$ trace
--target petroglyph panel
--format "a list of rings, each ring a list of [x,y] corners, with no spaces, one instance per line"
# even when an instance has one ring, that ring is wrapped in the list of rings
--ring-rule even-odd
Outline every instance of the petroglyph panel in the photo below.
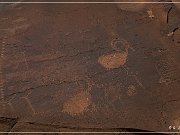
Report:
[[[127,6],[116,4],[81,4],[81,6],[74,4],[20,4],[10,9],[8,8],[0,13],[0,76],[0,116],[6,118],[18,118],[18,122],[11,131],[29,131],[33,130],[38,131],[49,131],[51,126],[52,131],[59,131],[59,127],[71,127],[71,130],[92,129],[96,129],[100,130],[106,129],[113,130],[121,128],[128,128],[141,129],[153,131],[168,131],[169,124],[175,123],[177,125],[180,112],[177,108],[179,108],[180,88],[179,81],[180,75],[179,24],[178,11],[173,4],[141,4],[137,6]],[[26,129],[23,125],[27,125]]]

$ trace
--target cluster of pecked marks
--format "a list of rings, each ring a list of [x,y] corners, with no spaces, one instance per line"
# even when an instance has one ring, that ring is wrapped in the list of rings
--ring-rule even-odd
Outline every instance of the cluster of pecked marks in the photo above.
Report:
[[[111,69],[118,68],[122,66],[126,63],[128,54],[128,52],[115,52],[117,53],[108,54],[110,55],[100,56],[98,60],[98,61],[101,65],[107,69]]]
[[[128,87],[127,94],[128,96],[132,96],[136,94],[136,89],[134,85],[129,85]]]
[[[63,108],[63,112],[67,113],[73,116],[76,115],[78,115],[84,113],[87,109],[90,104],[91,106],[92,101],[91,100],[91,94],[87,91],[80,91],[80,92],[69,99],[64,103]]]

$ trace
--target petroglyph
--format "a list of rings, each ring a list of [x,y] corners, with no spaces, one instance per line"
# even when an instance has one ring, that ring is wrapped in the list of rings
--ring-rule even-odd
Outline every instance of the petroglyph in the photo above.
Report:
[[[138,84],[141,88],[145,89],[145,88],[142,83],[137,76],[138,75],[133,75],[134,78]]]
[[[7,102],[6,100],[7,106],[8,104],[12,112],[15,112],[15,109],[13,105],[12,100],[15,99],[16,95],[17,94],[13,95]]]
[[[64,103],[63,108],[63,112],[69,113],[69,114],[73,116],[73,115],[77,115],[81,114],[86,111],[88,107],[91,103],[92,102],[91,99],[91,94],[89,92],[85,91],[80,91],[80,92],[72,97]]]
[[[128,51],[128,49],[131,49],[131,51],[135,51],[135,49],[129,44],[131,43],[127,43],[129,42],[121,38],[116,38],[112,40],[110,46],[111,44],[111,48],[115,49],[114,50],[122,52],[123,51]]]
[[[91,98],[91,93],[90,93],[92,89],[92,87],[94,84],[94,82],[87,76],[85,76],[85,81],[87,85],[87,88],[86,89],[84,88],[83,87],[80,83],[77,83],[78,87],[82,90],[80,92],[70,98],[64,103],[62,112],[67,113],[73,116],[75,115],[79,115],[85,113],[83,112],[87,111],[88,107],[93,104]],[[86,90],[83,90],[84,89]]]
[[[130,46],[128,42],[126,40],[118,38],[116,38],[112,40],[110,45],[111,45],[112,48],[117,51],[127,51],[128,49],[129,47],[130,49]]]
[[[114,39],[113,41],[112,39],[111,46],[112,48],[117,51],[117,52],[110,54],[101,56],[98,58],[98,62],[104,67],[107,69],[113,69],[121,67],[126,63],[128,55],[128,50],[130,47],[129,43],[126,41],[122,39]]]
[[[132,96],[136,94],[136,89],[134,85],[129,85],[128,87],[127,94],[128,96]]]
[[[12,36],[16,34],[17,32],[21,31],[25,31],[31,26],[28,24],[24,24],[19,26],[14,26],[13,28],[1,29],[0,30],[2,32],[3,32],[7,33]]]
[[[27,19],[22,17],[20,18],[19,18],[13,21],[13,23],[19,23],[27,21],[25,20]]]
[[[169,60],[165,58],[164,60],[164,58],[160,58],[160,59],[156,65],[155,66],[157,71],[160,76],[159,83],[168,85],[173,82],[179,78],[178,69],[176,68],[177,66],[174,62]]]
[[[116,53],[115,53],[99,57],[98,62],[104,67],[108,69],[112,69],[121,67],[122,66],[126,63],[128,54],[128,52],[121,52],[123,53],[118,52]]]
[[[126,72],[129,77],[133,77],[138,85],[143,89],[145,89],[145,88],[137,75],[137,73],[129,73],[129,68],[125,66],[123,68]],[[149,93],[148,90],[147,92]]]
[[[24,98],[27,103],[33,114],[33,115],[37,114],[33,106],[32,105],[32,104],[28,96],[32,93],[30,91],[25,97],[21,97],[23,100]]]
[[[21,98],[25,99],[28,105],[32,111],[33,114],[36,114],[36,112],[34,108],[31,103],[31,102],[28,97],[23,97]]]
[[[28,69],[29,71],[29,68],[27,60],[25,54],[25,52],[23,52],[23,56],[25,63],[27,71]]]
[[[16,113],[16,112],[15,108],[13,104],[13,100],[16,98],[16,94],[15,94],[10,97],[5,97],[4,103],[5,105],[5,111],[11,112],[12,114],[15,113]],[[0,110],[1,112],[1,108]]]
[[[149,18],[153,19],[155,17],[152,10],[150,9],[151,10],[147,10],[147,12],[149,16]]]

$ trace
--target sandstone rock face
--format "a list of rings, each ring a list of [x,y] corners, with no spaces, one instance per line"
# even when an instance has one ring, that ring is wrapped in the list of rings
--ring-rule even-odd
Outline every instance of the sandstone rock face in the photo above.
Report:
[[[180,3],[175,3],[180,1],[176,0],[172,0],[172,3],[173,1],[175,5],[180,11]]]
[[[134,12],[137,12],[143,10],[147,5],[148,4],[142,3],[134,3],[136,4],[132,3],[124,3],[126,4],[122,3],[118,3],[120,4],[117,4],[117,7],[122,10]],[[134,2],[134,0],[115,0],[115,2]],[[147,2],[147,0],[138,0],[138,2]]]
[[[35,132],[86,131],[130,131],[130,129],[138,129],[150,131],[169,131],[170,126],[179,126],[180,104],[180,56],[179,11],[171,4],[136,5],[129,7],[128,5],[121,9],[117,9],[116,4],[18,4],[18,5],[1,10],[0,15],[0,123],[0,130],[7,132],[26,132]],[[145,12],[147,8],[150,12]]]

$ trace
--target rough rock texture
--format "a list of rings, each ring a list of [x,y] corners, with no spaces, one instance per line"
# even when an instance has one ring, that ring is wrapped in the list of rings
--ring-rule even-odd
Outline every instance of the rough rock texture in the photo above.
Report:
[[[128,3],[123,4],[121,3],[117,4],[117,7],[122,10],[133,12],[137,12],[142,10],[146,8],[147,4],[143,3],[144,2],[151,1],[149,0],[138,0],[138,2],[143,2],[141,3],[134,3],[136,4],[132,3],[130,3],[126,4]],[[116,2],[136,2],[133,0],[113,0]]]
[[[180,1],[174,0],[171,1],[174,2],[175,6],[180,10],[180,3],[176,3]]]
[[[130,12],[119,9],[116,4],[20,4],[16,5],[10,5],[0,10],[0,116],[5,122],[0,122],[0,131],[30,131],[45,132],[54,131],[128,131],[131,129],[138,129],[152,131],[169,131],[169,125],[179,127],[180,107],[180,37],[179,31],[180,17],[180,11],[172,4],[148,4],[146,9],[136,12]],[[127,43],[120,42],[112,47],[112,43],[119,39]]]

